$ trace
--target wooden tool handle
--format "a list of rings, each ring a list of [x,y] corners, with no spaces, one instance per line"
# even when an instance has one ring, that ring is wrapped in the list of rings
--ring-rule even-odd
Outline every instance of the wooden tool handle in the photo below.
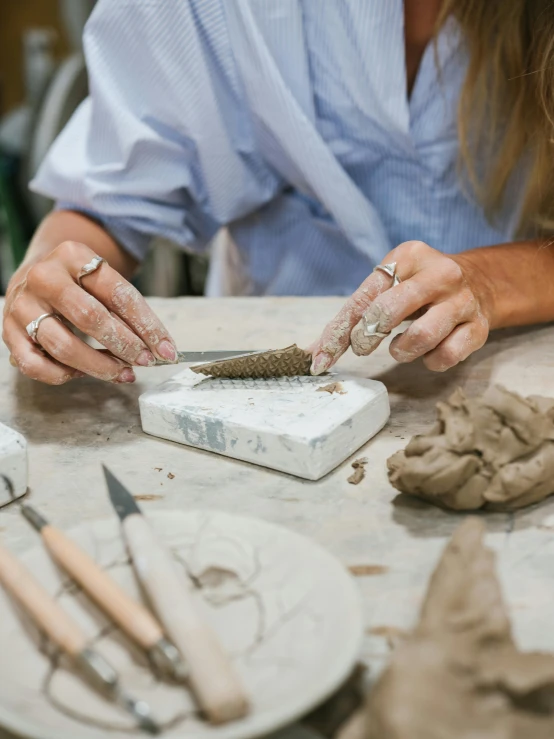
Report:
[[[178,570],[172,557],[156,538],[150,526],[143,516],[138,514],[125,517],[123,527],[129,549],[138,575],[168,635],[184,657],[189,669],[189,678],[192,689],[201,708],[212,723],[222,723],[240,718],[248,712],[248,702],[239,678],[215,633],[203,620],[193,600],[190,583],[185,573]]]
[[[45,632],[55,644],[71,656],[76,657],[86,646],[86,637],[74,622],[20,561],[8,550],[0,544],[0,582],[33,618],[41,630]]]
[[[147,650],[154,646],[164,635],[159,624],[146,608],[134,600],[107,574],[99,567],[93,559],[60,530],[49,525],[41,528],[41,535],[46,546],[57,562],[120,627],[140,645]]]

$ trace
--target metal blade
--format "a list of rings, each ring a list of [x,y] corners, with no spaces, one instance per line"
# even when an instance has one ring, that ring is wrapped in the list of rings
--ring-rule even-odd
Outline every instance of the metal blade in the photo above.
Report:
[[[179,351],[177,361],[179,363],[197,363],[209,361],[212,361],[257,353],[257,351],[251,350],[222,350],[218,351],[209,351],[193,352]],[[176,364],[173,362],[161,360],[157,360],[155,366],[170,364]]]
[[[136,514],[142,514],[142,512],[132,496],[129,492],[106,467],[102,465],[109,493],[110,499],[120,519],[123,520],[129,515]]]
[[[120,690],[117,697],[117,702],[127,710],[136,720],[142,730],[147,733],[153,735],[157,735],[161,733],[161,728],[152,717],[151,711],[149,705],[145,702],[141,700],[137,700],[122,690]]]
[[[118,674],[100,653],[89,647],[85,647],[75,658],[75,663],[82,673],[94,687],[122,707],[133,716],[142,730],[150,734],[155,735],[160,733],[160,727],[153,719],[149,705],[142,700],[138,700],[126,693],[121,687]]]

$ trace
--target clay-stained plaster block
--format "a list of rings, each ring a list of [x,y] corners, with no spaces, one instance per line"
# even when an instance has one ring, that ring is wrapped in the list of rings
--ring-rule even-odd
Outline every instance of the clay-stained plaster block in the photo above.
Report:
[[[242,356],[205,363],[191,367],[193,372],[219,378],[258,378],[304,376],[309,375],[312,359],[311,354],[295,345],[283,349],[260,352]]]
[[[15,495],[19,497],[25,494],[27,487],[27,444],[25,438],[20,434],[7,426],[0,424],[0,474],[5,475],[11,482],[13,486]],[[11,499],[5,485],[0,478],[0,507],[9,503]]]
[[[198,376],[188,369],[140,397],[140,410],[143,430],[149,434],[312,480],[320,479],[354,453],[384,426],[389,416],[388,394],[384,385],[379,382],[338,373],[330,378],[342,384],[342,393],[317,392],[320,387],[329,383],[329,377],[290,377],[237,380]]]

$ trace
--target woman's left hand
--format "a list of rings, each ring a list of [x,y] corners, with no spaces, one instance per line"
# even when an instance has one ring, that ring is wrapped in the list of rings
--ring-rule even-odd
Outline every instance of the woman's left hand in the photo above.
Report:
[[[312,374],[320,374],[330,368],[350,346],[356,355],[369,355],[382,342],[383,336],[367,336],[363,333],[367,323],[381,334],[387,334],[405,320],[413,318],[411,325],[390,343],[390,354],[399,362],[410,362],[420,357],[430,370],[442,372],[454,366],[483,346],[488,337],[493,303],[493,290],[490,281],[476,265],[474,260],[463,255],[447,256],[421,242],[411,241],[402,244],[388,254],[381,264],[396,263],[396,273],[402,282],[394,287],[392,277],[380,270],[373,272],[348,300],[339,313],[325,328],[320,338],[312,348],[313,357]]]

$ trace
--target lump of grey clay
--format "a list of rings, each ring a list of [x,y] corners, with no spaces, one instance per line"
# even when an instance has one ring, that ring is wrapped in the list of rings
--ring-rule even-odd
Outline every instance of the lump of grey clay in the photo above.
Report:
[[[371,691],[354,728],[340,736],[367,739],[469,739],[480,737],[499,739],[551,739],[554,735],[554,654],[519,652],[513,640],[510,622],[495,572],[495,556],[483,543],[484,527],[480,519],[468,518],[455,532],[432,576],[417,627],[394,652],[390,663]]]
[[[457,510],[470,510],[485,507],[498,510],[514,509],[535,503],[554,493],[554,399],[535,397],[524,398],[499,386],[491,386],[481,397],[467,399],[461,390],[456,391],[447,402],[437,404],[438,422],[427,434],[413,437],[405,449],[394,454],[387,462],[390,483],[401,492],[419,497],[439,506]]]

